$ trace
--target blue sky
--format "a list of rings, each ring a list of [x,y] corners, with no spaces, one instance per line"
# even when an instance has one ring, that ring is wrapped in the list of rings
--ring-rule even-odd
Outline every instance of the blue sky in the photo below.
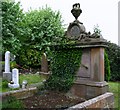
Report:
[[[83,22],[83,23],[86,28],[87,33],[89,30],[92,34],[94,26],[98,24],[101,31],[102,31],[101,33],[105,39],[114,43],[118,44],[118,1],[120,0],[15,0],[15,2],[21,1],[21,7],[22,7],[24,11],[28,11],[30,8],[31,7],[33,9],[38,9],[42,7],[45,7],[46,5],[52,8],[53,10],[60,11],[60,12],[62,16],[63,21],[64,19],[64,24],[66,24],[66,28],[68,26],[70,22],[74,21],[74,18],[71,13],[72,5],[75,3],[80,3],[82,11],[82,13],[79,18],[80,21]]]

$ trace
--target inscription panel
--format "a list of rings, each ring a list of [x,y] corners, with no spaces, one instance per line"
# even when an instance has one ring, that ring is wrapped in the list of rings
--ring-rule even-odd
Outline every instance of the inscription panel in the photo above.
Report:
[[[83,52],[82,56],[81,63],[80,67],[77,73],[77,76],[83,78],[89,78],[90,76],[90,57],[91,59],[90,54],[90,49],[84,49]]]
[[[71,36],[74,37],[79,37],[80,35],[80,28],[76,25],[72,27],[70,31]]]

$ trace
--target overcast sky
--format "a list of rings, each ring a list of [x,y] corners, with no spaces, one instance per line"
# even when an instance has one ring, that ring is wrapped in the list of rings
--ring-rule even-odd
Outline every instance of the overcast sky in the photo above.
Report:
[[[118,44],[118,1],[120,0],[15,0],[15,2],[21,1],[20,2],[22,7],[24,11],[27,11],[31,8],[30,7],[33,9],[39,9],[41,7],[45,7],[47,4],[47,6],[52,8],[52,10],[56,11],[60,11],[60,12],[62,16],[63,21],[64,19],[64,24],[66,24],[68,26],[70,22],[74,21],[74,18],[71,13],[72,5],[75,3],[80,3],[82,11],[82,13],[78,19],[83,23],[86,28],[87,33],[89,30],[92,34],[93,32],[94,25],[96,25],[98,24],[102,34],[105,39],[114,43]]]

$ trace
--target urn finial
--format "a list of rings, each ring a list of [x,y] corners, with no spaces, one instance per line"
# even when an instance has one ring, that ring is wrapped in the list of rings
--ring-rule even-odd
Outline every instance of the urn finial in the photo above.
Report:
[[[73,3],[73,10],[72,8],[71,12],[75,18],[77,20],[80,15],[82,12],[82,10],[80,8],[80,4],[79,3],[75,3],[74,5]]]

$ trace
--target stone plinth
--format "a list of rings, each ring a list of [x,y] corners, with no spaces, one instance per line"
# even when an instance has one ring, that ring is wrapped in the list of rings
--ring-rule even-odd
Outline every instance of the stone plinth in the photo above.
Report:
[[[5,72],[3,72],[3,78],[9,81],[11,81],[12,78],[10,70],[10,52],[8,50],[5,54]]]
[[[3,72],[3,78],[10,82],[12,80],[12,76],[11,72]]]
[[[108,85],[104,79],[104,45],[94,43],[94,46],[93,44],[88,45],[84,44],[86,45],[78,45],[76,46],[78,49],[82,47],[83,49],[82,57],[81,59],[81,63],[76,75],[76,79],[71,89],[71,92],[75,95],[88,99],[92,98],[105,93],[108,91]]]
[[[108,90],[108,85],[105,81],[101,82],[97,82],[88,80],[82,80],[82,78],[79,82],[75,82],[71,89],[71,92],[75,95],[79,96],[83,98],[90,99],[102,94],[106,93]]]

